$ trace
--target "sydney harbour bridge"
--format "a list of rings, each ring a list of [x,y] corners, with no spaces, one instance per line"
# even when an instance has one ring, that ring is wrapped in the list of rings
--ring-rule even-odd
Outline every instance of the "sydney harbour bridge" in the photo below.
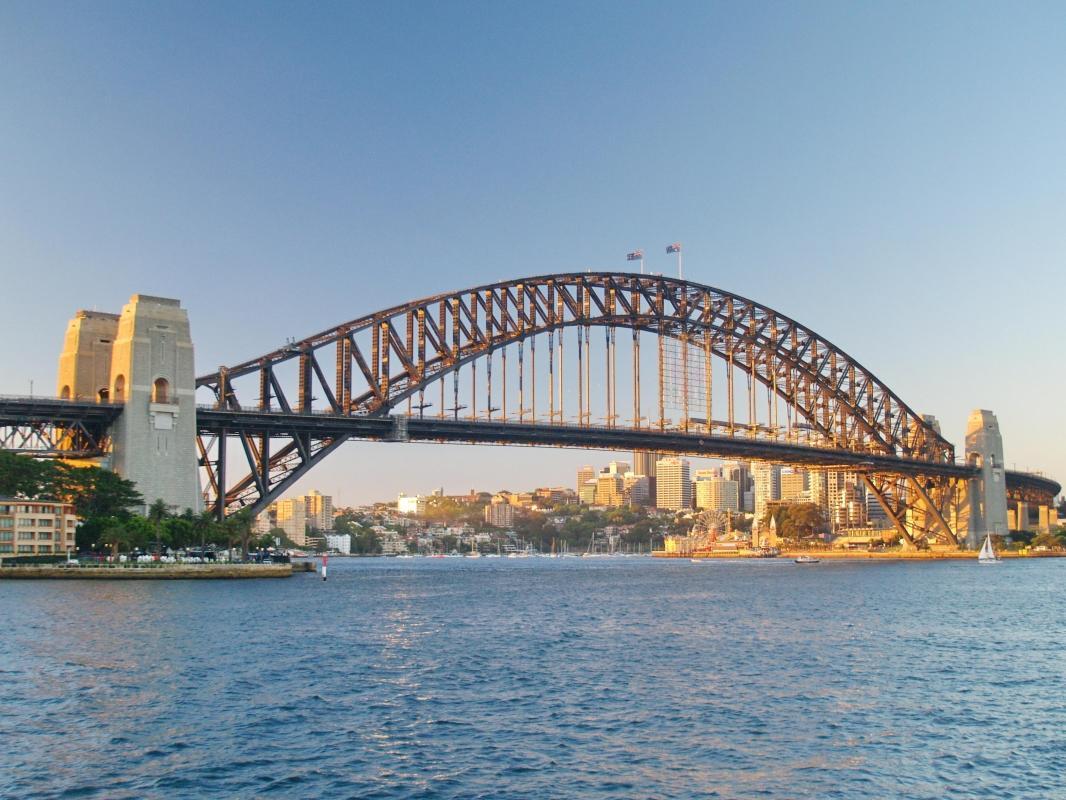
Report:
[[[0,399],[0,447],[43,457],[98,458],[113,453],[120,473],[156,468],[136,452],[151,449],[150,437],[134,430],[141,413],[146,431],[156,431],[156,467],[171,457],[168,433],[189,426],[187,471],[198,471],[203,505],[220,517],[241,509],[261,510],[348,440],[457,443],[639,450],[704,457],[739,458],[855,473],[906,543],[970,544],[985,532],[1004,533],[1006,506],[1038,506],[1043,522],[1061,486],[1044,476],[1005,470],[994,415],[975,411],[962,457],[942,435],[935,418],[918,413],[863,365],[809,327],[759,303],[700,283],[656,275],[588,271],[523,278],[428,297],[362,316],[256,357],[194,378],[180,375],[186,356],[175,350],[173,376],[165,369],[170,326],[114,316],[115,362],[92,368],[104,377],[89,382],[82,351],[68,358],[71,377],[61,374],[57,397]],[[147,297],[159,304],[170,315],[178,301]],[[155,347],[142,361],[129,353]],[[129,327],[120,359],[121,325]]]

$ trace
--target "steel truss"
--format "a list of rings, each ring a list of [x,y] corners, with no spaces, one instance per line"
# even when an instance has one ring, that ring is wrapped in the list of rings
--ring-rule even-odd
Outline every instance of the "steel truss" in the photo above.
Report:
[[[519,279],[421,299],[356,319],[246,362],[198,378],[197,384],[212,393],[216,410],[275,412],[294,418],[323,411],[332,416],[383,417],[396,412],[424,416],[428,390],[438,383],[437,419],[460,414],[458,371],[465,368],[471,376],[471,391],[464,409],[471,420],[507,415],[507,350],[517,350],[517,410],[518,420],[550,425],[563,422],[563,330],[578,330],[578,424],[592,425],[590,328],[605,328],[605,407],[602,416],[609,427],[619,426],[615,329],[634,330],[634,352],[639,352],[639,335],[650,334],[662,341],[675,340],[727,365],[728,416],[719,420],[710,418],[711,369],[707,369],[704,418],[685,416],[684,427],[709,434],[784,442],[803,437],[807,443],[830,450],[900,458],[938,466],[954,464],[954,448],[867,369],[830,342],[794,320],[753,301],[709,286],[666,277],[620,273],[576,273]],[[293,431],[287,436],[217,431],[200,439],[208,503],[219,513],[247,506],[259,510],[352,434],[326,430],[317,438]],[[668,429],[663,406],[663,360],[660,346],[658,415],[645,422],[639,411],[639,358],[634,355],[634,428]],[[748,383],[748,417],[745,425],[734,412],[734,374]],[[755,423],[755,388],[759,385],[770,399],[768,420]],[[537,383],[548,388],[549,412],[537,419]],[[237,443],[238,476],[219,438]],[[536,344],[540,335],[551,337],[538,372]],[[477,363],[484,363],[485,399],[480,401]],[[778,406],[783,404],[788,423],[780,423]],[[493,406],[502,385],[503,409]],[[497,389],[493,389],[493,363],[497,363]],[[324,365],[329,357],[333,368],[328,376]]]

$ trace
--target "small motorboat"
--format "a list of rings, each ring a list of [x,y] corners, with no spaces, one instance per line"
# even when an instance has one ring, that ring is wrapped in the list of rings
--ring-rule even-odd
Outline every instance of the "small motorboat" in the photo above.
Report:
[[[794,559],[794,562],[798,564],[813,564],[817,563],[821,560],[809,555],[800,555]]]

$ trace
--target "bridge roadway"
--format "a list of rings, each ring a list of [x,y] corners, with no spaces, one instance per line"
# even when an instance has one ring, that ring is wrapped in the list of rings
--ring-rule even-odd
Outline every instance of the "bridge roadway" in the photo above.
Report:
[[[978,471],[969,465],[956,463],[939,464],[874,453],[864,453],[754,438],[719,436],[677,430],[635,429],[631,428],[427,417],[314,414],[299,414],[208,408],[200,407],[197,416],[198,432],[203,435],[244,434],[249,436],[302,434],[318,439],[341,437],[381,441],[445,442],[476,444],[500,444],[610,450],[646,450],[684,455],[735,459],[753,459],[817,467],[931,476],[971,477]]]
[[[644,449],[685,455],[764,460],[830,468],[849,468],[912,474],[971,477],[976,470],[965,463],[935,464],[872,453],[868,454],[771,441],[668,430],[617,428],[555,424],[389,416],[305,414],[202,408],[196,412],[199,433],[213,436],[225,431],[231,434],[286,436],[297,433],[316,438],[338,437],[382,441],[410,441],[553,446],[579,449],[634,450]],[[103,456],[108,428],[121,413],[123,405],[73,401],[43,397],[0,397],[0,448],[38,454],[48,446],[49,431],[76,431],[84,446],[51,454],[78,458]],[[1007,490],[1013,494],[1052,499],[1062,491],[1059,483],[1043,476],[1019,471],[1006,471]]]

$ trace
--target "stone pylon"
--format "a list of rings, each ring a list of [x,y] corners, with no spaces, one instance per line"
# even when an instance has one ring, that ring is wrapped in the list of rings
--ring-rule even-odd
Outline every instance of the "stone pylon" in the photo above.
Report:
[[[119,315],[92,311],[79,310],[68,325],[59,362],[57,385],[57,396],[63,399],[83,401],[104,402],[109,401],[112,347],[118,331]]]
[[[987,534],[1002,535],[1008,534],[1006,488],[1002,438],[997,420],[992,411],[979,409],[972,412],[968,419],[965,446],[967,462],[979,469],[979,474],[970,481],[970,510],[966,541],[968,548],[977,549]]]
[[[124,410],[112,428],[112,468],[122,476],[135,482],[147,505],[160,498],[174,511],[201,510],[196,442],[195,376],[192,344],[188,317],[178,300],[135,294],[119,316],[116,335],[111,354],[109,399],[124,404]]]

